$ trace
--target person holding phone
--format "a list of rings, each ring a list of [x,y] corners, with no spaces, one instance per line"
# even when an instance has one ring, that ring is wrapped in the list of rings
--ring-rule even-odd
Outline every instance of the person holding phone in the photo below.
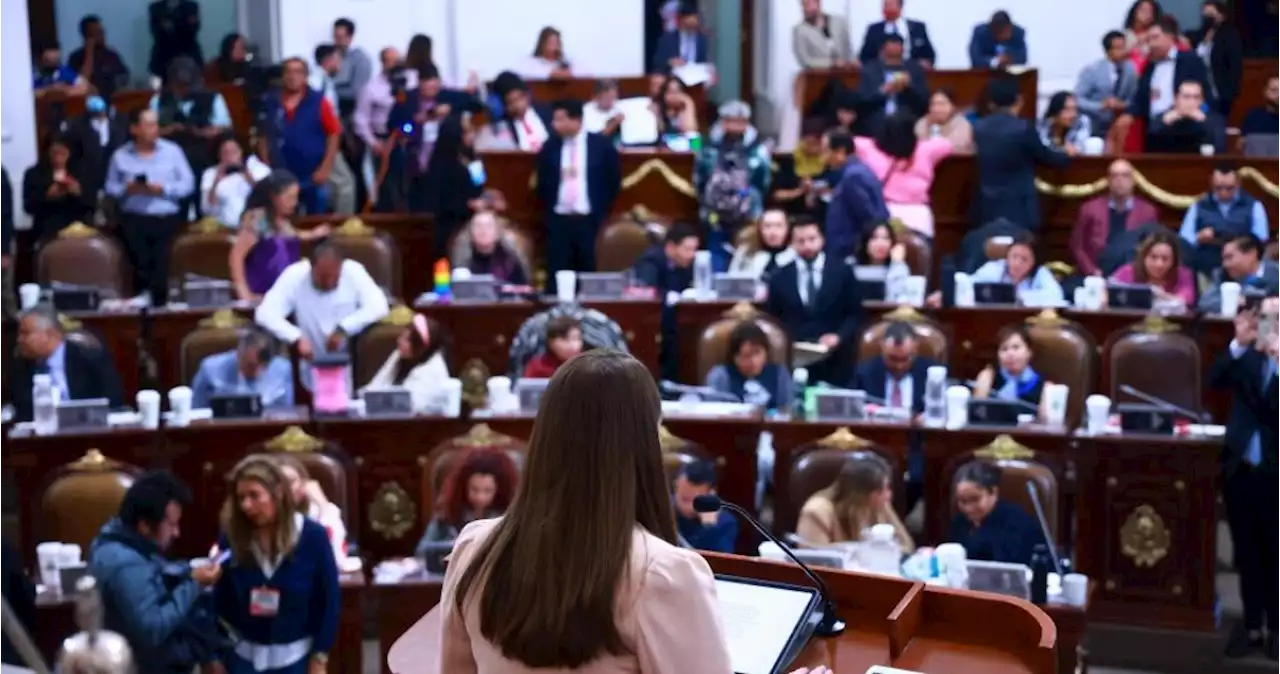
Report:
[[[53,134],[45,141],[46,154],[43,160],[26,171],[23,180],[23,208],[32,219],[32,229],[36,234],[38,246],[50,241],[63,229],[76,221],[90,221],[96,200],[92,190],[84,188],[81,180],[69,165],[70,152],[68,140],[61,135]]]
[[[255,185],[270,175],[272,169],[252,154],[247,157],[233,135],[228,134],[220,137],[217,143],[217,164],[206,169],[202,174],[200,188],[200,198],[201,210],[214,218],[224,226],[233,228],[238,226],[247,201]]]

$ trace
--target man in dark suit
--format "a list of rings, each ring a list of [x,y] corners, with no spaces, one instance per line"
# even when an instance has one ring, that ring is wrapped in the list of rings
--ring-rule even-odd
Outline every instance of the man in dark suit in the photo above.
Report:
[[[668,303],[666,299],[670,293],[679,294],[693,285],[693,264],[700,244],[698,231],[690,223],[676,222],[666,232],[663,243],[649,248],[633,265],[633,276],[637,285],[653,288],[656,296],[662,302],[660,363],[662,378],[676,382],[680,376],[680,362],[679,341],[674,304]]]
[[[921,117],[928,109],[929,91],[924,68],[920,63],[904,58],[904,40],[900,35],[891,34],[884,37],[878,57],[864,61],[858,90],[861,106],[859,113],[859,124],[867,135],[876,135],[885,117],[900,110],[907,111],[914,117]]]
[[[766,311],[777,319],[786,330],[794,343],[803,342],[818,343],[827,348],[826,357],[809,367],[810,381],[825,381],[836,386],[843,386],[849,381],[848,353],[862,317],[861,295],[851,267],[841,259],[824,253],[825,241],[820,225],[813,221],[803,221],[793,226],[792,247],[797,255],[796,261],[777,270],[769,279]]]
[[[1013,65],[1026,65],[1028,58],[1025,29],[1014,24],[1006,11],[1001,10],[994,13],[989,23],[975,25],[969,45],[969,52],[972,69],[1001,69]]]
[[[859,58],[864,64],[876,58],[881,52],[886,37],[895,35],[901,38],[904,44],[904,58],[917,63],[925,69],[931,69],[937,58],[924,22],[907,19],[902,16],[903,0],[883,0],[882,9],[884,20],[870,24],[866,30]]]
[[[891,408],[908,409],[913,417],[923,412],[926,383],[928,369],[939,364],[931,358],[918,356],[918,337],[912,325],[896,320],[885,327],[880,347],[880,355],[868,359],[858,364],[851,388],[864,391],[870,396],[884,400]],[[924,461],[918,437],[913,437],[909,447],[908,476],[906,487],[906,505],[908,512],[923,493]]]
[[[657,42],[653,58],[652,71],[668,74],[675,68],[683,65],[697,63],[708,63],[710,59],[708,42],[700,27],[700,18],[696,4],[691,2],[682,2],[678,10],[678,30],[664,32]]]
[[[1223,117],[1229,117],[1234,102],[1239,95],[1243,72],[1243,42],[1239,30],[1229,19],[1227,4],[1221,0],[1206,0],[1202,6],[1202,23],[1200,28],[1186,33],[1194,52],[1204,43],[1210,44],[1209,66],[1212,76],[1212,93],[1218,104],[1212,109]]]
[[[65,339],[55,314],[44,309],[34,309],[23,314],[19,322],[18,345],[18,357],[12,365],[10,387],[16,420],[27,421],[32,420],[32,395],[33,375],[48,374],[54,386],[60,390],[62,400],[74,400],[107,398],[113,408],[123,405],[123,394],[120,380],[108,355],[104,350],[87,347]]]
[[[100,96],[95,95],[86,98],[85,113],[69,120],[65,131],[71,153],[70,163],[72,172],[85,180],[85,189],[91,194],[97,194],[103,187],[110,158],[114,152],[130,140],[128,119],[121,115]]]
[[[1225,448],[1221,455],[1223,474],[1222,491],[1239,579],[1244,617],[1231,634],[1226,647],[1226,655],[1234,659],[1264,648],[1262,632],[1265,618],[1268,634],[1265,646],[1268,657],[1277,658],[1278,619],[1280,615],[1276,569],[1280,564],[1277,511],[1280,507],[1277,470],[1277,442],[1279,409],[1277,403],[1277,347],[1279,340],[1273,299],[1268,305],[1264,333],[1259,335],[1259,316],[1257,311],[1242,311],[1235,317],[1235,337],[1225,353],[1219,354],[1210,374],[1210,382],[1216,388],[1232,390],[1234,399],[1226,425]]]
[[[612,143],[603,135],[585,132],[582,123],[583,107],[580,101],[560,101],[554,105],[552,122],[554,133],[540,151],[537,160],[537,191],[546,213],[548,280],[551,292],[555,291],[555,273],[560,270],[595,271],[595,243],[598,230],[605,217],[611,212],[621,186],[620,156]]]
[[[1062,166],[1069,162],[1068,155],[1045,148],[1031,122],[1018,117],[1018,111],[1023,103],[1015,79],[1001,76],[988,84],[988,99],[994,111],[974,124],[978,178],[973,225],[979,226],[1003,217],[1034,232],[1039,228],[1038,198],[1034,182],[1036,165]]]
[[[199,4],[193,0],[157,0],[149,5],[149,27],[154,40],[149,61],[149,72],[156,77],[164,78],[173,59],[179,56],[189,56],[202,66],[203,62],[202,50],[198,41],[201,23]]]
[[[1207,68],[1199,55],[1191,51],[1179,51],[1176,46],[1179,35],[1177,20],[1167,13],[1150,27],[1144,37],[1148,50],[1148,60],[1140,76],[1135,94],[1125,114],[1120,116],[1114,124],[1113,138],[1123,139],[1134,122],[1143,123],[1148,131],[1152,128],[1154,121],[1173,108],[1178,90],[1183,82],[1195,81],[1200,83],[1204,92],[1209,93]],[[1211,97],[1206,95],[1211,108],[1217,106]]]

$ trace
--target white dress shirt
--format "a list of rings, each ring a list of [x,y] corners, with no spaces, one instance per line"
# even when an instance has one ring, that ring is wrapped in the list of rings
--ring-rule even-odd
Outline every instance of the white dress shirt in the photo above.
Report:
[[[885,21],[885,35],[898,35],[902,37],[904,49],[903,59],[911,59],[912,44],[909,31],[909,25],[906,17],[900,17],[894,22]]]
[[[1176,50],[1171,49],[1167,57],[1154,65],[1151,80],[1151,88],[1153,92],[1150,107],[1150,117],[1154,119],[1161,116],[1171,108],[1174,104],[1176,92],[1174,90],[1176,55]]]
[[[513,122],[516,136],[517,146],[520,150],[538,152],[549,137],[548,132],[540,117],[533,108],[529,107],[522,118]]]
[[[326,353],[325,339],[339,326],[348,337],[357,335],[366,327],[384,317],[389,311],[388,301],[383,291],[360,263],[349,259],[343,260],[338,285],[328,293],[317,290],[312,281],[310,261],[305,259],[288,266],[268,291],[255,311],[255,322],[285,342],[291,344],[304,336],[318,355]],[[290,314],[294,315],[297,324],[287,321]]]
[[[581,130],[576,136],[563,142],[561,158],[561,178],[555,212],[562,215],[590,215],[591,209],[588,195],[587,160],[587,133]]]
[[[229,227],[238,227],[242,213],[253,188],[243,172],[225,176],[215,184],[218,169],[216,165],[205,169],[201,177],[200,192],[201,206],[204,211],[212,215],[223,225]],[[271,172],[271,168],[251,154],[244,164],[244,168],[255,183],[264,180]]]
[[[797,278],[799,295],[805,306],[810,304],[809,292],[810,276],[810,265],[802,258],[797,257],[795,263],[797,267]],[[816,277],[813,282],[814,287],[820,291],[825,267],[825,253],[819,253],[812,263],[812,269]]]
[[[308,79],[308,87],[321,94],[331,105],[336,114],[339,110],[339,99],[333,78],[326,72],[318,67],[313,68]]]

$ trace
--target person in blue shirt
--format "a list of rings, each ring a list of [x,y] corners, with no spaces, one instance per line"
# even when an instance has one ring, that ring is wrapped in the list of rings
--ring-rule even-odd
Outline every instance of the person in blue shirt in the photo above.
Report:
[[[218,617],[232,639],[231,653],[222,660],[228,674],[312,674],[325,671],[336,636],[340,599],[337,568],[330,540],[323,526],[299,512],[285,476],[277,463],[261,455],[245,458],[233,469],[230,484],[234,487],[222,509],[223,534],[217,547],[231,550],[213,594]]]
[[[294,403],[292,368],[290,361],[277,353],[275,340],[267,333],[251,329],[241,334],[236,349],[210,355],[202,360],[191,385],[193,394],[192,405],[196,408],[207,408],[213,396],[231,394],[257,394],[261,400],[262,407],[291,407]]]
[[[1039,262],[1036,238],[1028,232],[1019,232],[1009,246],[1003,259],[988,261],[971,274],[971,280],[975,283],[1008,283],[1013,285],[1020,301],[1025,301],[1024,296],[1029,293],[1035,294],[1031,304],[1052,305],[1063,301],[1064,295],[1062,287],[1049,269]]]
[[[694,499],[699,496],[715,494],[717,481],[715,464],[710,461],[696,461],[680,467],[673,484],[677,532],[692,547],[699,550],[727,553],[734,552],[738,530],[737,520],[733,514],[724,509],[709,513],[699,513],[694,510]]]
[[[792,402],[792,382],[786,367],[770,361],[770,343],[767,335],[755,320],[744,320],[734,327],[729,336],[729,348],[725,362],[714,367],[706,374],[706,387],[736,396],[744,402],[761,405],[770,410],[786,407]]]
[[[37,51],[37,61],[33,76],[33,88],[38,96],[51,92],[58,92],[68,96],[85,95],[89,88],[87,81],[77,72],[62,63],[60,47],[55,41],[42,45]]]
[[[1000,499],[1001,469],[994,464],[981,461],[972,461],[958,469],[954,482],[954,495],[958,511],[952,522],[947,541],[958,543],[966,547],[967,559],[1022,564],[1029,564],[1035,545],[1045,543],[1043,534],[1036,520],[1019,505]]]
[[[1251,234],[1263,245],[1270,240],[1269,220],[1262,203],[1241,189],[1239,172],[1233,164],[1223,163],[1215,167],[1212,175],[1211,190],[1187,209],[1179,232],[1181,237],[1195,248],[1191,266],[1198,272],[1209,274],[1221,266],[1222,247],[1224,243],[1243,235]]]
[[[837,182],[828,182],[826,187],[817,190],[819,199],[826,203],[825,213],[822,217],[825,223],[826,250],[841,261],[859,251],[863,235],[873,224],[887,221],[889,217],[881,179],[854,155],[853,137],[841,130],[831,131],[828,137],[828,166],[842,166]]]

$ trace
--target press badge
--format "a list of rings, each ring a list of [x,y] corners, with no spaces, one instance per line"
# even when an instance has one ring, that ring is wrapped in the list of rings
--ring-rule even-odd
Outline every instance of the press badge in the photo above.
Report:
[[[279,591],[268,587],[255,588],[251,591],[250,606],[250,615],[256,617],[273,617],[277,615],[280,601]]]

